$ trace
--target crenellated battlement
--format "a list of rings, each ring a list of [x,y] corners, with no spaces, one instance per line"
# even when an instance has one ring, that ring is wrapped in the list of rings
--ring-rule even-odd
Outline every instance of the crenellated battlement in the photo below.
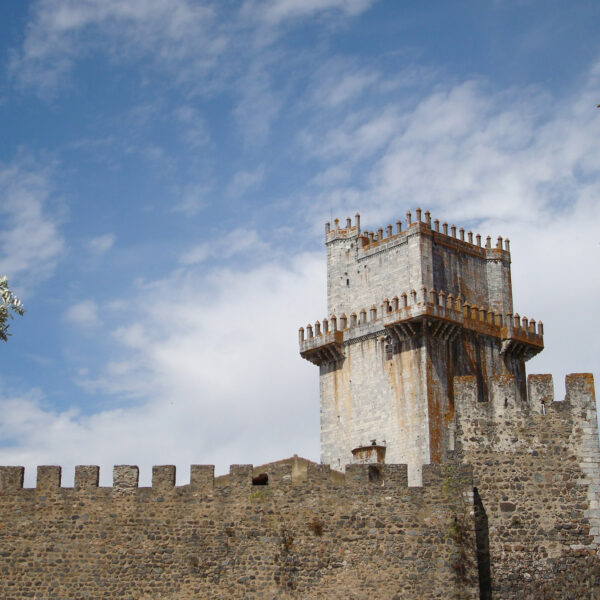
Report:
[[[250,465],[232,465],[228,475],[214,478],[214,466],[192,465],[189,484],[176,486],[173,465],[155,466],[152,472],[152,487],[138,487],[139,471],[136,466],[118,465],[113,468],[113,487],[98,487],[98,466],[78,466],[73,488],[60,487],[61,467],[39,467],[36,488],[23,489],[23,467],[0,467],[0,594],[1,598],[121,598],[134,596],[138,598],[327,598],[345,600],[350,590],[359,598],[392,598],[399,594],[407,598],[477,597],[474,559],[472,468],[455,464],[425,466],[423,487],[408,487],[406,465],[349,465],[345,477],[326,466],[302,460],[306,478],[300,481],[292,477],[292,464],[284,462],[261,465],[258,471]],[[453,535],[458,523],[467,539]],[[456,578],[456,569],[466,570],[467,577]]]
[[[102,497],[136,494],[162,495],[169,493],[197,496],[198,494],[223,496],[234,495],[260,489],[283,492],[292,488],[300,492],[314,493],[320,490],[352,488],[367,486],[371,494],[383,491],[387,494],[409,488],[406,464],[348,464],[345,473],[333,472],[330,466],[308,462],[305,476],[300,480],[292,479],[292,465],[273,463],[264,466],[264,472],[257,476],[255,468],[249,464],[231,465],[227,479],[215,478],[213,465],[191,465],[189,484],[176,486],[176,467],[172,465],[153,466],[152,471],[152,486],[148,487],[139,487],[139,467],[132,465],[118,465],[113,467],[113,487],[99,487],[100,468],[96,466],[75,466],[74,487],[62,487],[62,470],[60,466],[37,466],[36,488],[24,488],[24,466],[0,466],[0,495],[61,492],[74,495],[100,493]],[[442,483],[447,474],[447,468],[441,465],[423,465],[423,485],[409,489],[439,494]],[[468,492],[473,468],[469,465],[460,465],[455,474],[463,483],[464,493]]]
[[[346,227],[340,227],[340,223],[339,219],[335,218],[332,229],[330,221],[325,223],[325,234],[327,243],[340,239],[353,239],[359,237],[360,233],[360,216],[357,212],[355,216],[355,223],[353,226],[351,218],[346,218]]]
[[[468,453],[480,446],[492,451],[507,454],[523,452],[541,454],[564,451],[571,447],[571,453],[585,454],[590,449],[589,460],[600,464],[600,452],[598,448],[598,431],[593,376],[588,373],[566,375],[565,384],[566,393],[563,400],[556,400],[552,376],[547,374],[527,376],[527,393],[523,394],[512,375],[493,376],[489,378],[488,393],[483,402],[478,394],[476,378],[471,376],[455,377],[454,382],[454,391],[457,425],[457,445]]]
[[[514,416],[542,415],[550,420],[554,415],[563,420],[567,413],[580,420],[589,421],[596,410],[593,375],[589,373],[568,374],[565,379],[565,387],[566,393],[563,400],[555,400],[553,377],[549,374],[530,374],[527,379],[527,391],[525,397],[520,397],[514,376],[508,375],[490,376],[490,388],[488,396],[484,401],[480,401],[477,391],[477,381],[475,376],[454,377],[454,393],[458,404],[457,409],[469,418],[486,416],[492,419],[502,416],[511,415],[507,425],[514,422]],[[531,434],[536,435],[536,427],[532,427]],[[536,419],[536,425],[544,421]],[[480,424],[485,422],[480,420]]]
[[[490,449],[508,453],[523,451],[527,452],[552,450],[548,444],[563,448],[571,444],[573,435],[583,427],[587,433],[593,428],[597,431],[594,387],[592,374],[568,374],[565,382],[566,394],[563,401],[555,399],[552,375],[528,375],[525,394],[512,375],[494,375],[488,379],[488,394],[482,399],[478,392],[478,383],[476,377],[470,376],[455,377],[454,382],[454,392],[459,442],[468,448],[476,440]],[[549,430],[554,433],[548,438]]]
[[[418,293],[414,289],[389,299],[385,299],[380,304],[354,311],[349,316],[344,313],[339,316],[333,315],[299,330],[300,354],[306,359],[316,364],[324,364],[344,357],[343,346],[368,337],[384,333],[400,341],[423,334],[423,323],[432,335],[450,339],[465,329],[497,338],[502,342],[501,353],[509,353],[526,360],[543,350],[543,322],[511,313],[503,314],[485,307],[469,304],[460,294],[455,298],[452,293],[433,289],[428,290],[423,286]]]
[[[452,247],[456,250],[473,254],[482,258],[495,259],[501,258],[510,259],[510,240],[499,235],[494,243],[491,236],[487,235],[484,242],[481,234],[461,227],[457,229],[456,225],[445,222],[440,223],[439,219],[432,220],[430,212],[417,207],[414,221],[411,211],[407,211],[405,221],[397,220],[394,227],[391,223],[384,227],[380,227],[376,230],[367,230],[361,231],[360,222],[360,216],[357,212],[353,225],[351,218],[347,218],[345,227],[340,227],[340,220],[336,218],[333,223],[327,222],[325,226],[326,244],[337,240],[358,239],[358,249],[366,254],[388,248],[396,243],[406,243],[408,236],[419,234],[429,236],[437,243]]]

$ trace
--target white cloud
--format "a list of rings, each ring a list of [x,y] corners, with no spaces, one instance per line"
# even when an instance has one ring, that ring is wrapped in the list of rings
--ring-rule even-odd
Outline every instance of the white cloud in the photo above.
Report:
[[[269,135],[272,123],[278,115],[283,104],[283,98],[281,92],[274,90],[269,72],[269,62],[274,59],[263,57],[255,61],[247,68],[247,72],[241,77],[236,86],[239,100],[234,110],[234,114],[241,132],[247,144],[253,145],[264,143]]]
[[[66,320],[79,327],[86,328],[94,328],[102,324],[98,314],[98,307],[95,301],[88,299],[74,304],[68,308],[65,314]]]
[[[375,0],[248,0],[245,4],[243,11],[245,14],[252,15],[270,25],[277,25],[285,21],[292,19],[313,17],[325,13],[332,13],[337,16],[341,13],[350,16],[355,16],[365,11],[373,4]]]
[[[87,245],[89,249],[93,254],[100,255],[104,254],[110,250],[113,246],[116,239],[115,235],[111,233],[105,234],[92,238],[88,241]]]
[[[185,265],[189,265],[198,264],[203,262],[213,255],[211,249],[211,244],[207,242],[196,245],[184,252],[180,258],[180,262]]]
[[[34,86],[47,93],[53,93],[62,85],[76,62],[90,52],[101,50],[118,62],[136,60],[140,55],[152,54],[160,65],[181,67],[183,61],[197,73],[205,73],[214,66],[226,43],[226,38],[218,30],[213,7],[185,0],[131,0],[125,3],[118,0],[39,0],[32,8],[26,36],[20,51],[13,54],[10,66],[12,74],[25,86]]]
[[[336,20],[341,16],[352,17],[369,8],[374,0],[252,0],[238,7],[219,2],[195,2],[190,0],[39,0],[31,7],[25,38],[21,48],[13,52],[9,66],[12,75],[21,86],[37,88],[44,95],[52,95],[63,89],[76,62],[92,53],[102,52],[116,63],[131,63],[149,55],[160,68],[168,70],[175,82],[196,83],[198,93],[219,86],[219,80],[236,71],[233,65],[238,59],[247,60],[247,48],[256,43],[255,50],[266,42],[277,39],[277,27],[285,21],[323,16]],[[240,109],[242,114],[248,114],[250,108],[247,103]]]
[[[174,195],[177,199],[173,206],[173,211],[182,213],[189,217],[193,216],[205,209],[209,205],[208,196],[210,192],[210,187],[204,183],[194,183],[186,185],[180,192],[175,191]]]
[[[336,108],[350,101],[354,101],[369,89],[377,88],[383,75],[371,66],[365,66],[344,58],[337,57],[327,61],[318,68],[314,74],[310,86],[312,90],[311,94],[313,102],[319,105],[330,108]]]
[[[384,149],[395,137],[402,124],[402,118],[395,107],[389,106],[375,115],[369,111],[363,111],[356,113],[350,113],[340,125],[322,134],[316,131],[302,134],[300,140],[304,147],[312,154],[329,161],[340,157],[347,162],[363,160]]]
[[[18,287],[29,286],[52,275],[57,263],[65,248],[64,240],[59,228],[61,221],[60,211],[57,206],[52,206],[50,201],[52,189],[47,170],[37,170],[22,162],[17,162],[7,165],[0,165],[0,272],[9,276]]]
[[[255,230],[249,229],[238,228],[210,242],[205,242],[194,246],[182,254],[180,258],[180,263],[187,265],[192,265],[201,263],[209,259],[219,260],[228,259],[234,256],[251,251],[254,259],[255,260],[266,253],[269,249],[269,244],[260,238],[258,234]]]
[[[557,206],[573,202],[590,177],[597,174],[600,167],[600,155],[594,151],[595,141],[600,129],[600,112],[592,110],[600,87],[595,67],[583,89],[578,89],[568,98],[552,98],[544,90],[517,89],[494,93],[485,82],[472,81],[446,86],[439,85],[410,108],[399,109],[393,102],[373,109],[351,110],[327,129],[319,119],[301,135],[300,142],[307,150],[323,159],[324,171],[332,173],[348,171],[358,161],[367,158],[371,161],[352,180],[352,201],[362,204],[373,218],[391,217],[399,203],[411,205],[418,203],[428,207],[441,207],[450,212],[449,218],[480,219],[492,216],[506,218],[536,218],[544,207],[554,212]],[[335,178],[322,177],[314,180],[321,183],[324,197],[338,203],[348,190],[338,185]]]
[[[121,409],[110,408],[87,416],[70,409],[63,412],[47,409],[40,393],[14,394],[0,390],[0,434],[10,443],[0,448],[0,464],[63,464],[68,482],[75,464],[101,464],[103,482],[110,483],[112,465],[124,462],[141,465],[143,481],[149,482],[151,464],[177,463],[184,481],[191,463],[216,464],[222,473],[231,462],[264,462],[296,453],[318,458],[318,379],[316,369],[297,355],[297,328],[309,318],[315,319],[324,309],[324,263],[320,254],[298,255],[285,266],[268,262],[245,271],[215,268],[202,277],[191,272],[180,272],[167,280],[154,282],[140,290],[138,297],[128,299],[127,324],[112,331],[116,346],[111,352],[111,361],[96,379],[88,381],[90,388],[102,389],[120,399]],[[132,406],[123,405],[123,398],[138,397]],[[28,472],[28,483],[33,483],[34,473]]]
[[[243,196],[248,191],[255,189],[261,185],[265,175],[265,169],[263,163],[253,170],[243,170],[236,173],[227,187],[226,193],[230,196],[235,197]]]
[[[374,83],[379,76],[375,73],[365,71],[357,73],[349,73],[344,75],[336,84],[326,91],[327,95],[322,99],[325,103],[331,106],[336,106],[360,95],[363,91]]]

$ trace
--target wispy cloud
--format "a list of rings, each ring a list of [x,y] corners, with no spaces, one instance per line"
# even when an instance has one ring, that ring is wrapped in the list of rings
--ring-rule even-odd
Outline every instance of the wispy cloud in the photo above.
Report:
[[[372,88],[377,87],[382,77],[382,73],[371,65],[362,65],[353,60],[346,58],[336,57],[323,63],[314,73],[310,84],[312,101],[318,105],[328,108],[335,108],[348,102],[353,101]]]
[[[50,180],[49,170],[36,168],[29,163],[16,161],[10,164],[0,164],[0,272],[9,275],[19,287],[32,285],[51,276],[65,248],[64,238],[60,230],[62,211],[57,205],[51,205],[52,187]]]
[[[190,0],[85,0],[39,0],[31,7],[26,35],[21,48],[12,53],[10,73],[23,86],[36,88],[45,94],[55,94],[64,86],[76,62],[91,53],[102,52],[117,63],[130,62],[149,56],[160,66],[176,76],[176,81],[190,82],[209,74],[214,77],[218,66],[223,67],[239,49],[241,36],[247,41],[256,35],[258,27],[267,38],[264,28],[275,28],[285,21],[328,15],[334,19],[340,16],[354,17],[373,5],[373,0],[250,0],[237,9],[223,2],[194,2]],[[206,80],[201,87],[215,84]]]
[[[263,163],[253,170],[243,170],[236,173],[227,187],[226,193],[230,196],[235,197],[243,196],[248,191],[253,190],[260,186],[265,176],[265,168]]]
[[[149,53],[162,66],[180,65],[185,60],[187,67],[191,62],[196,73],[205,72],[213,67],[226,42],[215,21],[215,12],[212,6],[183,0],[134,0],[124,3],[117,0],[40,0],[32,7],[26,36],[22,48],[13,54],[10,66],[12,74],[22,85],[35,87],[46,93],[55,93],[65,81],[75,63],[90,52],[102,51],[116,61],[134,61]]]
[[[234,256],[251,251],[255,258],[265,254],[269,248],[269,244],[260,238],[258,234],[254,229],[236,229],[217,239],[210,242],[202,243],[194,246],[185,252],[180,258],[180,262],[185,265],[192,265],[201,263],[209,259],[218,260],[228,259]]]
[[[210,136],[208,132],[204,118],[198,110],[192,106],[184,105],[175,109],[174,113],[177,120],[181,126],[181,133],[182,137],[186,143],[192,150],[207,145],[210,141]]]
[[[98,305],[94,300],[88,299],[74,304],[69,307],[65,313],[65,319],[69,322],[79,327],[87,329],[98,327],[101,323],[98,313]]]
[[[110,250],[113,246],[116,239],[115,235],[111,233],[107,233],[99,236],[94,237],[87,241],[87,245],[91,253],[96,255],[100,255],[104,254]]]
[[[330,13],[337,15],[355,16],[366,10],[375,3],[375,0],[246,0],[242,11],[247,15],[252,15],[270,25],[277,25],[285,21],[301,18],[312,17]]]
[[[441,207],[453,218],[481,219],[490,217],[507,219],[535,219],[546,210],[553,213],[569,207],[586,193],[600,170],[600,155],[594,151],[595,140],[600,133],[600,112],[592,110],[600,85],[598,75],[594,67],[585,86],[565,98],[550,98],[544,90],[516,89],[494,93],[484,81],[469,81],[444,87],[439,85],[410,108],[400,110],[392,104],[372,110],[350,111],[342,120],[323,130],[320,120],[300,137],[300,144],[323,159],[323,173],[313,181],[321,186],[323,197],[335,207],[347,193],[353,203],[360,202],[376,218],[390,218],[398,204]],[[344,183],[341,188],[334,174],[347,172],[355,162],[370,158],[369,166],[352,178],[352,190]]]
[[[183,214],[188,217],[193,216],[206,209],[209,204],[209,200],[211,189],[206,183],[190,183],[181,190],[174,190],[174,196],[175,198],[172,210]]]
[[[254,145],[263,143],[268,137],[272,123],[277,116],[283,103],[283,92],[277,91],[272,84],[268,66],[272,58],[262,57],[250,66],[246,74],[242,76],[236,86],[239,99],[234,111],[238,126],[247,144]]]
[[[382,150],[395,138],[402,124],[402,117],[397,109],[392,105],[375,114],[369,110],[350,113],[340,125],[325,132],[315,131],[311,133],[304,132],[299,138],[304,148],[309,152],[328,161],[338,158],[350,162],[356,162],[372,155]]]

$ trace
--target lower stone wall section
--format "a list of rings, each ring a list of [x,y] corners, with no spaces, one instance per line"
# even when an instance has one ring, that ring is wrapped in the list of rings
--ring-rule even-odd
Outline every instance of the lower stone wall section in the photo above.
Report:
[[[113,488],[99,488],[97,467],[78,468],[74,489],[60,488],[60,470],[56,467],[39,467],[37,489],[22,489],[22,468],[0,468],[0,597],[6,600],[86,598],[161,599],[333,599],[376,600],[438,598],[478,598],[472,504],[472,476],[469,468],[450,465],[423,467],[424,487],[408,488],[406,465],[348,465],[345,485],[334,485],[327,467],[309,465],[307,482],[294,485],[289,464],[269,468],[267,485],[253,485],[252,466],[233,466],[225,486],[215,486],[210,467],[195,467],[190,485],[175,487],[175,467],[154,468],[152,488],[137,488],[137,467],[115,467]],[[265,483],[264,476],[253,479]]]
[[[530,376],[528,397],[522,399],[512,376],[492,377],[488,402],[479,402],[475,377],[463,377],[455,379],[455,391],[457,418],[457,452],[462,460],[474,466],[475,501],[479,508],[480,521],[485,523],[487,531],[479,527],[478,540],[484,552],[489,552],[491,587],[481,598],[499,600],[600,599],[600,563],[598,555],[599,486],[598,479],[600,454],[593,383],[591,375],[581,374],[567,377],[567,395],[565,401],[553,401],[553,385],[550,375]]]

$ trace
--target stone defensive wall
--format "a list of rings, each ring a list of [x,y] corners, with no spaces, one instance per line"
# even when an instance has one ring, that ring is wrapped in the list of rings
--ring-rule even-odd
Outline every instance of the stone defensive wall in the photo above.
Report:
[[[391,301],[386,298],[379,306],[375,305],[353,312],[348,316],[344,313],[339,316],[333,315],[299,330],[300,353],[306,359],[318,365],[333,361],[343,357],[343,346],[382,334],[389,335],[400,341],[412,338],[422,333],[421,324],[426,321],[436,320],[436,326],[428,332],[434,335],[449,340],[465,329],[497,338],[503,342],[502,352],[509,352],[520,358],[529,359],[543,349],[543,323],[512,313],[502,314],[484,307],[470,304],[459,294],[456,298],[450,293],[422,287],[419,292],[412,290],[393,297]]]
[[[527,397],[521,400],[513,376],[492,376],[487,402],[478,402],[475,377],[457,377],[454,381],[456,420],[456,457],[474,466],[474,493],[481,580],[490,579],[493,599],[565,598],[590,599],[600,597],[600,564],[598,558],[600,543],[600,454],[593,378],[591,374],[573,374],[566,377],[566,397],[560,401],[555,400],[552,375],[529,375],[527,383]],[[486,555],[491,559],[486,567]]]
[[[61,468],[52,466],[38,467],[36,488],[23,488],[23,467],[0,467],[0,597],[6,600],[28,598],[228,599],[335,598],[343,599],[478,598],[471,467],[452,464],[423,467],[423,487],[408,487],[405,465],[348,465],[344,485],[336,484],[329,466],[309,464],[305,481],[293,481],[290,463],[267,466],[264,474],[253,475],[252,465],[233,465],[224,484],[219,485],[212,466],[192,465],[189,484],[176,487],[174,466],[160,466],[153,469],[152,487],[138,487],[138,469],[134,466],[114,466],[112,487],[99,487],[99,467],[77,466],[73,488],[61,487]]]

